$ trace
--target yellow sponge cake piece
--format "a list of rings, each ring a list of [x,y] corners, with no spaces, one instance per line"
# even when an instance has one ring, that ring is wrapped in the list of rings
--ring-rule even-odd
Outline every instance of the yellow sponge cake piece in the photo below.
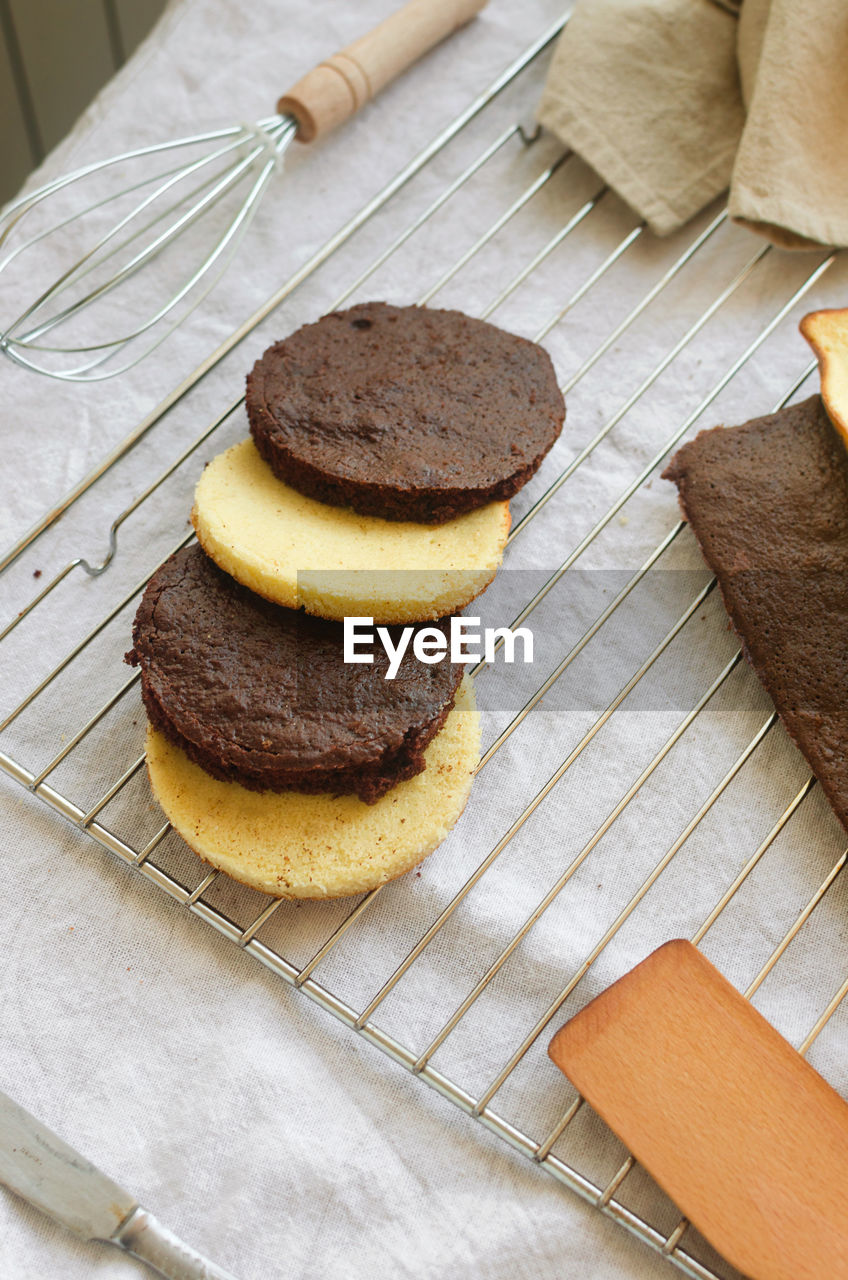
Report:
[[[337,621],[347,616],[372,616],[377,624],[406,623],[435,619],[461,610],[488,586],[500,565],[510,526],[508,502],[494,502],[439,525],[391,521],[332,506],[303,495],[278,479],[262,459],[250,438],[220,454],[205,468],[197,485],[192,520],[201,546],[220,568],[254,592],[281,605]]]
[[[257,792],[210,776],[150,725],[147,732],[147,765],[152,790],[173,827],[200,857],[229,876],[275,897],[317,899],[358,894],[375,888],[413,868],[443,841],[464,810],[479,757],[480,729],[471,679],[465,676],[445,724],[426,749],[424,772],[397,785],[370,806],[352,795]]]

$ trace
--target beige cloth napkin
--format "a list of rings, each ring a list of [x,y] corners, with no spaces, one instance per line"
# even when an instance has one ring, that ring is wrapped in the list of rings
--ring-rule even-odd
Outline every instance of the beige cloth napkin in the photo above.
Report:
[[[848,0],[744,0],[737,20],[730,5],[713,0],[583,0],[576,7],[556,49],[537,118],[594,167],[660,236],[675,231],[729,185],[731,217],[786,248],[848,245]]]

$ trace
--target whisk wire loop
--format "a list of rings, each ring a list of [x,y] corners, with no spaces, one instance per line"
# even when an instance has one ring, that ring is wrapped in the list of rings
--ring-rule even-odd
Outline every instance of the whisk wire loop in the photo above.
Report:
[[[297,128],[295,120],[278,114],[251,124],[241,124],[127,151],[114,158],[88,165],[14,201],[0,216],[0,247],[6,246],[16,227],[47,198],[108,169],[185,148],[213,147],[186,163],[160,169],[96,199],[30,235],[0,259],[0,273],[55,234],[138,192],[145,192],[113,226],[104,231],[20,315],[0,331],[0,350],[21,366],[70,382],[99,380],[130,369],[154,349],[189,316],[214,287],[239,244],[265,190]],[[249,183],[248,187],[214,242],[185,281],[140,322],[96,338],[87,334],[48,343],[39,340],[80,317],[91,305],[117,290],[217,205]],[[34,357],[35,351],[51,357],[74,355],[94,357],[64,368]],[[113,272],[73,297],[84,280],[113,262]],[[202,180],[185,189],[186,182],[201,174]],[[132,255],[120,265],[114,263],[129,251]],[[130,357],[122,362],[115,358],[123,351]],[[190,305],[173,314],[187,298]]]

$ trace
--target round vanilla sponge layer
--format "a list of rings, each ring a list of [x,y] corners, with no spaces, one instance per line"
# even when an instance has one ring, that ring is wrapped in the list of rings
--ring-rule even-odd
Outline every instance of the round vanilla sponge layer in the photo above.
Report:
[[[484,590],[499,568],[510,525],[509,503],[495,502],[440,525],[388,521],[326,504],[303,495],[276,478],[249,438],[216,457],[204,470],[196,489],[192,519],[201,546],[219,567],[248,588],[274,602],[337,621],[347,616],[372,616],[377,623],[408,623],[439,618],[460,610]]]
[[[479,756],[480,730],[471,681],[466,676],[443,727],[425,751],[426,769],[414,778],[397,785],[372,806],[353,796],[313,795],[248,791],[237,783],[214,780],[150,725],[147,732],[147,764],[152,790],[173,827],[201,858],[235,879],[276,897],[313,899],[340,897],[370,890],[410,870],[442,842],[463,811]]]

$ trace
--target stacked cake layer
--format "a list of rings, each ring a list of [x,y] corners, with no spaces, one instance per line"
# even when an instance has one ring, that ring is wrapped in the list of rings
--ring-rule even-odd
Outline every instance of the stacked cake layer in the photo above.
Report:
[[[499,566],[510,523],[508,499],[534,474],[562,428],[564,407],[549,357],[535,344],[460,314],[371,303],[325,317],[267,350],[248,378],[247,407],[252,437],[211,461],[198,482],[192,516],[200,545],[179,551],[152,576],[137,612],[129,661],[140,666],[148,720],[147,762],[152,788],[173,826],[199,855],[231,876],[278,897],[330,897],[367,891],[410,869],[444,839],[465,806],[479,754],[479,725],[471,685],[460,664],[425,656],[426,646],[408,642],[396,672],[379,652],[362,662],[346,660],[341,621],[350,616],[426,628],[429,653],[447,649],[448,617],[485,589]],[[395,649],[400,637],[389,628],[386,641]]]

